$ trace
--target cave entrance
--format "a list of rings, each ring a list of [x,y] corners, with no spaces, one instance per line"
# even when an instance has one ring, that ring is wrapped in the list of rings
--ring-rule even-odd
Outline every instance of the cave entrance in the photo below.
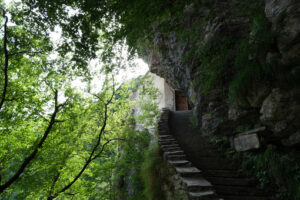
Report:
[[[189,110],[189,108],[188,101],[186,96],[182,91],[176,90],[175,93],[175,102],[176,110]]]

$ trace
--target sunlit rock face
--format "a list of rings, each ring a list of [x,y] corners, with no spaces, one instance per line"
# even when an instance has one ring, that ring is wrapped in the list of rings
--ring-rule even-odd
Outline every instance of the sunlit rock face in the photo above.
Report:
[[[242,17],[233,8],[239,1],[229,0],[231,1],[205,1],[200,8],[192,4],[186,6],[182,16],[181,24],[186,34],[179,36],[175,31],[167,34],[157,31],[152,43],[153,47],[146,49],[148,55],[146,59],[150,67],[150,71],[166,79],[167,83],[175,89],[183,90],[188,97],[190,105],[192,105],[197,122],[205,134],[233,135],[265,125],[268,133],[260,137],[265,139],[265,143],[287,146],[299,146],[299,118],[300,114],[299,105],[300,53],[300,2],[292,0],[267,0],[261,6],[265,16],[274,35],[274,44],[268,49],[265,55],[256,56],[260,63],[265,63],[271,66],[275,63],[283,68],[284,73],[275,71],[274,75],[275,79],[269,85],[262,81],[254,81],[248,88],[243,97],[244,104],[229,101],[229,85],[233,77],[232,73],[233,63],[228,62],[228,67],[221,72],[220,83],[212,86],[208,93],[204,93],[201,81],[196,85],[198,75],[205,72],[201,66],[204,62],[197,52],[189,55],[191,51],[198,52],[202,49],[213,44],[218,44],[219,39],[223,37],[229,37],[237,40],[246,36],[251,39],[253,32],[249,27],[250,21],[247,17]],[[257,59],[250,55],[248,59]],[[296,82],[291,87],[290,82]]]

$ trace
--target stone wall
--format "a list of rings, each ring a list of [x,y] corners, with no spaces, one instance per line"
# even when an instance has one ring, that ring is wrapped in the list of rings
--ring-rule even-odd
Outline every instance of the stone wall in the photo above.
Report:
[[[173,167],[168,165],[168,170],[169,174],[166,181],[163,183],[162,188],[164,192],[166,200],[188,200],[187,192],[186,191],[186,187],[180,179],[180,175],[173,169]]]

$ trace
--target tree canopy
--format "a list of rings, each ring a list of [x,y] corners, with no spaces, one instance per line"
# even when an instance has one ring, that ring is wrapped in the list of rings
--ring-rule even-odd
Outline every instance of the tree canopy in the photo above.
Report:
[[[118,54],[117,47],[125,42],[118,40],[118,45],[108,33],[116,30],[112,26],[118,26],[116,15],[108,12],[116,4],[112,1],[37,1],[25,0],[7,5],[4,1],[0,1],[1,16],[0,42],[1,46],[0,55],[1,72],[0,79],[0,199],[54,199],[58,198],[69,199],[111,199],[113,171],[120,156],[119,147],[126,149],[141,140],[141,145],[147,146],[149,134],[146,130],[134,130],[133,107],[138,105],[145,111],[143,116],[138,117],[139,123],[153,124],[158,113],[157,106],[153,101],[149,102],[142,100],[147,99],[153,100],[157,92],[152,87],[144,88],[140,100],[131,100],[131,96],[139,84],[151,85],[151,81],[145,78],[125,83],[118,83],[114,78],[117,70],[125,65]],[[72,86],[72,80],[79,78],[87,81],[91,80],[93,76],[88,66],[89,61],[96,58],[101,61],[104,80],[100,92],[92,93],[87,87],[85,92],[81,92]],[[57,27],[62,29],[61,41],[52,42],[50,33]]]

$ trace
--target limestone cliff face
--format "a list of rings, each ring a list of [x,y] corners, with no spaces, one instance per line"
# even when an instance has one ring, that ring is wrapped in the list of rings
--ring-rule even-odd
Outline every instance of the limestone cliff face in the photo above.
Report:
[[[174,31],[167,33],[157,31],[151,48],[146,49],[147,53],[146,59],[150,66],[150,71],[164,78],[175,89],[181,89],[186,93],[193,108],[198,124],[205,134],[219,134],[228,136],[232,144],[236,149],[241,148],[239,142],[245,137],[239,138],[240,133],[254,129],[245,135],[254,134],[259,139],[251,146],[255,148],[270,144],[288,147],[298,147],[300,143],[300,89],[299,85],[300,71],[300,2],[293,0],[267,0],[258,5],[267,21],[265,26],[272,36],[272,41],[268,45],[260,44],[259,51],[247,54],[247,59],[262,66],[269,66],[273,69],[272,80],[258,79],[255,75],[249,79],[254,79],[247,84],[242,94],[243,103],[237,100],[230,100],[230,88],[232,84],[232,80],[242,72],[235,68],[236,57],[240,54],[236,42],[246,37],[247,45],[258,46],[258,40],[264,38],[264,31],[259,36],[255,36],[260,29],[255,27],[255,21],[249,16],[243,15],[243,9],[239,9],[239,1],[229,0],[225,1],[204,1],[200,6],[194,4],[186,5],[180,24],[181,30],[181,35]],[[208,91],[202,80],[210,81],[211,72],[206,70],[205,66],[212,63],[217,67],[212,70],[218,73],[217,80],[212,81]],[[231,55],[223,58],[219,46],[225,42],[221,38],[230,38],[230,42],[224,45],[225,49],[235,49]],[[218,59],[214,55],[214,48],[219,53]],[[218,68],[219,62],[224,68]],[[258,37],[257,41],[252,38]]]

